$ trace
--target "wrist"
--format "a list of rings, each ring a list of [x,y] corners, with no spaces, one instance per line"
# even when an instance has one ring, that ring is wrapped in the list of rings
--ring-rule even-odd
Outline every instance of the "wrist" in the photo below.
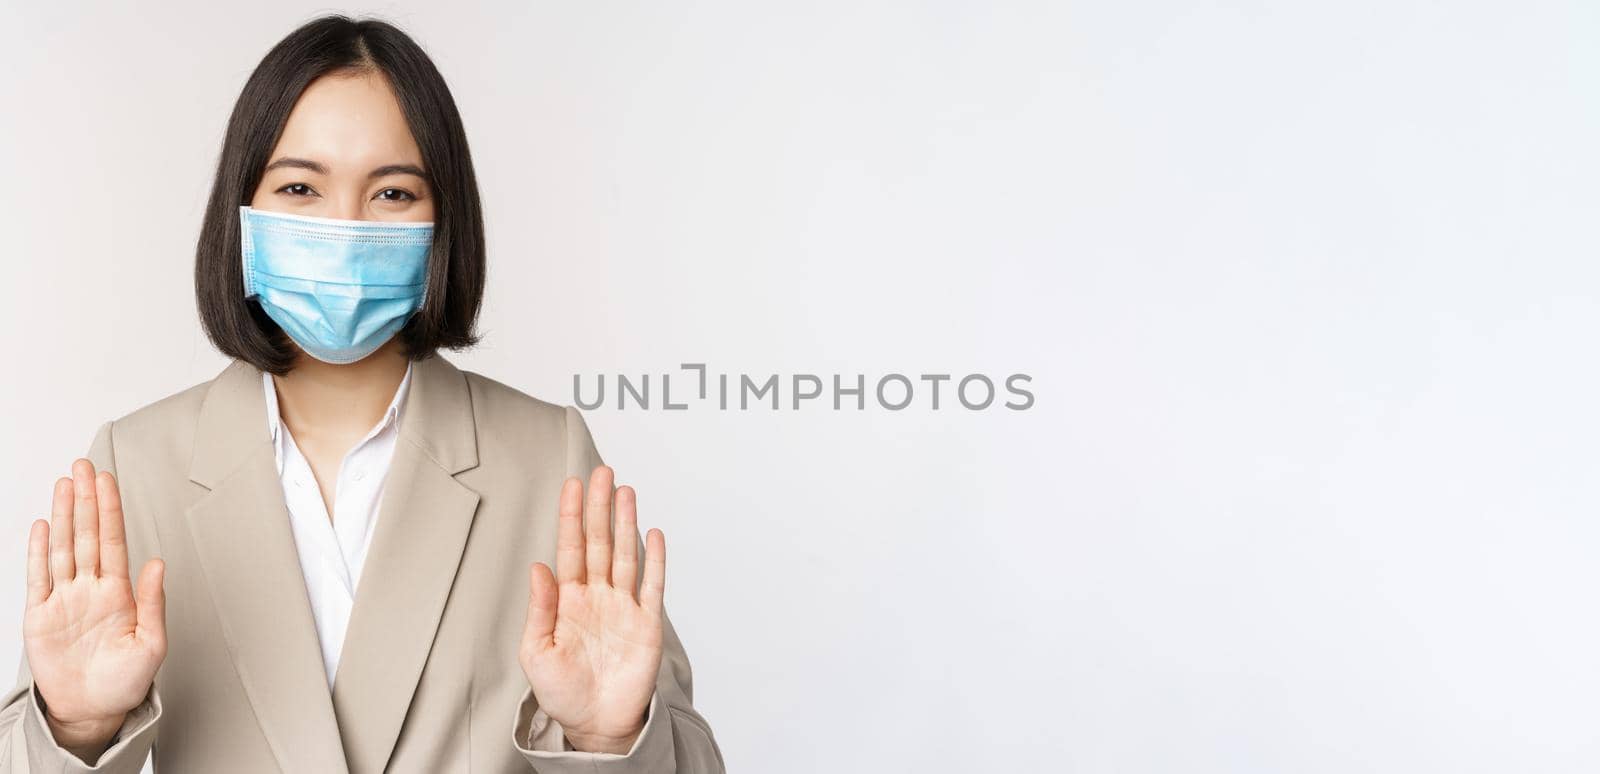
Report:
[[[587,752],[601,752],[625,755],[630,749],[639,732],[635,732],[627,737],[600,737],[569,733],[565,734],[566,738],[576,751]]]
[[[46,723],[58,745],[91,764],[102,754],[125,721],[126,714],[114,717],[75,719],[63,719],[56,716],[46,705],[44,714]]]
[[[643,730],[643,717],[638,727],[629,733],[621,735],[593,734],[571,729],[563,729],[563,733],[568,742],[578,751],[587,752],[601,752],[625,755],[631,750],[634,743]]]

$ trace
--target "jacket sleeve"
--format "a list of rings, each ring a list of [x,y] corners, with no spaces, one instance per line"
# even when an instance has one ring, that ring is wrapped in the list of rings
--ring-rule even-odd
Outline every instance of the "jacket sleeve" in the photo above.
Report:
[[[0,774],[86,774],[93,772],[136,774],[141,770],[153,745],[162,712],[160,698],[153,685],[142,702],[128,714],[109,747],[94,762],[86,762],[56,743],[45,719],[43,699],[34,685],[24,651],[16,684],[0,701]],[[115,471],[112,443],[112,423],[106,422],[97,432],[87,456],[99,470]]]
[[[644,727],[627,754],[574,751],[559,725],[538,705],[530,689],[525,689],[513,726],[513,743],[538,774],[725,774],[724,760],[707,721],[693,708],[691,668],[686,653],[663,606],[663,655],[655,691],[649,703]],[[581,414],[574,407],[567,406],[567,473],[584,479],[602,460]],[[635,537],[641,556],[645,550],[643,538],[636,530]]]

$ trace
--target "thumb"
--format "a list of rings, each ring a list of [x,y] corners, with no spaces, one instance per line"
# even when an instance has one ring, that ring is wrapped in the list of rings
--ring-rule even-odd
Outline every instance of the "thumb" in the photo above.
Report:
[[[164,588],[164,562],[160,559],[151,559],[143,567],[139,575],[136,590],[136,623],[141,635],[148,633],[158,638],[161,642],[165,642],[164,609],[165,605]]]
[[[559,595],[558,588],[550,567],[542,562],[535,562],[530,569],[530,594],[526,627],[524,633],[524,647],[531,647],[532,652],[537,653],[553,645],[553,639]]]

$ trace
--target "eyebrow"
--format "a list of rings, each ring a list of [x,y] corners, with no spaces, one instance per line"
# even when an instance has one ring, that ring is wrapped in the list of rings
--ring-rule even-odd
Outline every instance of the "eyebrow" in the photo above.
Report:
[[[296,168],[309,170],[315,173],[324,175],[328,174],[327,166],[312,160],[294,157],[280,157],[266,166],[263,172],[267,172],[279,168]],[[427,176],[423,169],[415,165],[402,163],[385,165],[373,169],[368,175],[369,180],[397,174],[411,174],[426,180]]]
[[[420,167],[410,164],[390,164],[376,168],[369,173],[369,179],[374,179],[391,175],[402,174],[413,175],[426,180],[427,176]]]

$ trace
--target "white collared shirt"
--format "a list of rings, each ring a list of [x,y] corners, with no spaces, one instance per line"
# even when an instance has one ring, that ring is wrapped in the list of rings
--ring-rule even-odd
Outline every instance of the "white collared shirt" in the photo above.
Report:
[[[359,580],[378,517],[383,488],[398,437],[399,416],[408,391],[412,370],[410,364],[381,421],[348,451],[341,462],[334,489],[334,512],[330,518],[309,464],[281,420],[275,387],[270,373],[263,373],[268,423],[289,518],[319,640],[329,687],[333,685]]]

